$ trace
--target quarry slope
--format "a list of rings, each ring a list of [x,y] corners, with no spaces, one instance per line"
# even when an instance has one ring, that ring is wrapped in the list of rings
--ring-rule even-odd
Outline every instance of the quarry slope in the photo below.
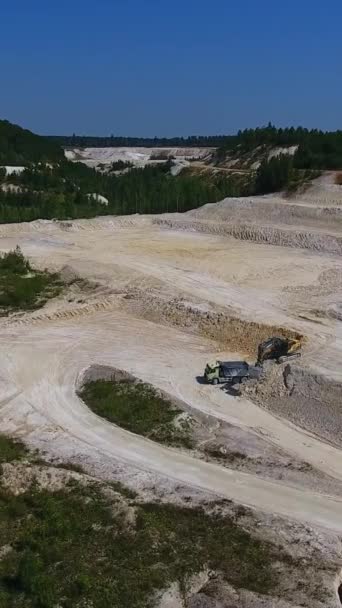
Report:
[[[132,163],[136,167],[143,167],[147,165],[159,156],[164,157],[172,156],[177,161],[187,161],[191,159],[204,159],[211,155],[213,149],[209,148],[185,147],[187,148],[165,148],[161,147],[157,148],[135,147],[108,147],[104,148],[78,148],[65,150],[65,155],[68,160],[81,162],[90,167],[97,167],[100,165],[109,166],[114,162],[120,161]]]
[[[317,226],[313,205],[320,206],[329,183],[314,186],[322,193],[312,200],[255,198],[251,201],[228,200],[184,215],[105,218],[69,222],[45,221],[0,227],[0,249],[4,251],[19,245],[36,266],[59,270],[68,264],[69,271],[85,280],[85,288],[77,292],[71,290],[38,312],[0,319],[1,353],[1,430],[17,435],[53,456],[74,459],[88,465],[105,478],[118,477],[147,491],[153,487],[171,495],[177,485],[232,499],[255,508],[341,531],[342,526],[340,494],[325,496],[317,486],[317,491],[260,475],[238,471],[202,460],[182,451],[164,447],[122,430],[93,415],[77,397],[76,390],[86,369],[93,364],[109,365],[126,370],[182,400],[192,408],[266,441],[338,482],[342,480],[342,452],[333,441],[307,430],[305,425],[248,396],[236,397],[223,390],[201,384],[198,380],[208,359],[248,357],[251,362],[256,355],[246,347],[246,335],[252,323],[260,325],[260,336],[277,327],[305,335],[302,369],[335,382],[342,382],[342,334],[339,316],[342,299],[342,257],[338,246],[331,247],[342,238],[337,220],[341,191],[334,192],[333,214],[324,214],[324,224]],[[247,208],[250,230],[280,230],[287,234],[298,234],[298,226],[291,220],[294,207],[301,234],[314,235],[323,246],[309,247],[294,238],[281,243],[244,238],[229,229],[238,225],[237,216],[245,213]],[[232,336],[228,331],[230,316],[239,327]],[[336,424],[340,424],[341,412],[336,404]],[[211,231],[212,223],[227,231]],[[225,330],[220,338],[220,324],[224,321]],[[198,221],[205,229],[197,231]]]

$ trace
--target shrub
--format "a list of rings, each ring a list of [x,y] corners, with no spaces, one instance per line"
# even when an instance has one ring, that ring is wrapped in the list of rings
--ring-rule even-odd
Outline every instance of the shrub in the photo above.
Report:
[[[17,246],[15,250],[7,252],[0,257],[0,273],[9,273],[17,275],[24,275],[28,273],[31,269],[30,263],[24,256],[19,246]]]
[[[0,259],[0,307],[6,312],[17,310],[33,309],[42,305],[46,300],[59,294],[62,288],[62,284],[59,275],[46,272],[37,272],[32,269],[29,262],[22,253],[18,246],[15,250],[4,254]]]

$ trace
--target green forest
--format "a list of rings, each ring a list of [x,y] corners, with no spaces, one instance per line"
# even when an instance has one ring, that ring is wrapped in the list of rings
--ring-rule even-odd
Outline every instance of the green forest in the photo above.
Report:
[[[219,156],[228,153],[236,154],[250,151],[260,146],[298,146],[298,150],[294,156],[294,167],[298,169],[342,169],[342,131],[326,132],[316,129],[308,129],[301,127],[278,128],[270,123],[266,126],[253,129],[240,130],[234,135],[175,137],[171,138],[142,138],[109,136],[111,137],[69,136],[39,136],[5,120],[0,120],[0,165],[26,165],[30,163],[45,162],[58,162],[64,158],[63,147],[120,147],[124,146],[167,147],[217,147]]]
[[[10,176],[11,186],[19,186],[19,191],[0,190],[0,222],[12,222],[29,221],[40,218],[49,219],[68,219],[93,217],[97,215],[142,213],[155,213],[177,211],[186,211],[208,202],[214,202],[229,196],[248,194],[249,188],[245,178],[224,175],[220,173],[215,176],[208,174],[202,176],[189,174],[185,171],[175,178],[170,173],[168,163],[155,167],[151,166],[141,169],[134,169],[123,175],[106,175],[89,168],[82,164],[65,161],[53,167],[27,168],[22,174]],[[108,205],[104,205],[91,195],[97,193],[108,199]]]
[[[329,132],[325,132],[315,129],[310,130],[301,127],[279,128],[269,123],[268,126],[254,129],[247,129],[239,132],[233,136],[228,136],[225,140],[222,146],[219,146],[218,155],[222,157],[227,153],[241,153],[251,151],[260,146],[273,147],[278,146],[283,147],[296,145],[298,148],[293,159],[293,167],[299,169],[316,169],[320,170],[327,169],[342,169],[342,131]]]
[[[211,169],[198,173],[186,169],[176,176],[171,176],[172,159],[156,166],[151,165],[142,169],[130,167],[128,172],[120,175],[102,173],[81,163],[73,163],[66,160],[61,146],[51,138],[38,136],[6,121],[0,121],[0,223],[30,221],[37,219],[62,219],[89,218],[98,215],[144,213],[183,212],[197,207],[205,203],[215,202],[231,196],[246,196],[286,190],[291,191],[319,174],[320,169],[342,168],[342,132],[328,133],[300,128],[278,129],[270,124],[266,127],[241,131],[234,136],[220,137],[220,141],[225,143],[217,151],[217,159],[223,159],[227,156],[237,155],[257,149],[266,150],[265,159],[257,171],[246,171],[242,174]],[[209,145],[214,142],[209,138],[177,138],[170,140],[156,140],[159,145],[197,145]],[[283,155],[267,160],[267,151],[270,147],[298,145],[298,149],[294,156]],[[26,169],[22,173],[7,176],[1,165],[25,165]],[[107,199],[108,205],[100,202],[95,195],[101,195]],[[118,167],[114,164],[113,169],[122,168],[120,161]],[[146,146],[151,140],[141,140]],[[59,138],[60,143],[66,143],[63,138]]]
[[[278,128],[270,123],[266,126],[253,129],[240,130],[234,135],[223,135],[164,138],[142,138],[109,136],[111,137],[69,136],[53,136],[46,138],[50,141],[64,147],[162,147],[217,147],[221,156],[228,152],[248,152],[259,146],[298,146],[294,161],[294,167],[300,169],[342,169],[342,131],[326,132],[316,129],[309,129],[301,127],[294,127]]]
[[[9,122],[5,120],[0,120],[0,165],[21,165],[25,166],[30,163],[45,162],[58,162],[64,158],[64,153],[61,147],[48,139],[34,134],[31,132]]]

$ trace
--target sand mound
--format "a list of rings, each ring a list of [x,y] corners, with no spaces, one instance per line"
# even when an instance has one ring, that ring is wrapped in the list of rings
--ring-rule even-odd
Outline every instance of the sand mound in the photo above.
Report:
[[[259,382],[252,381],[241,387],[241,393],[261,406],[266,408],[317,435],[340,446],[342,445],[342,405],[341,401],[342,387],[340,383],[332,381],[321,375],[312,373],[298,364],[292,364],[280,365],[269,362],[264,365],[265,373],[263,380]]]
[[[206,221],[172,218],[155,218],[153,221],[162,227],[169,229],[182,230],[213,234],[225,236],[231,236],[237,239],[251,241],[256,243],[276,245],[286,247],[298,248],[338,255],[342,255],[342,237],[328,234],[321,232],[308,232],[301,230],[288,229],[270,225],[238,224],[213,221]]]
[[[218,203],[207,204],[199,208],[186,213],[185,217],[189,217],[202,220],[223,221],[233,223],[237,222],[278,223],[292,225],[305,224],[309,222],[311,226],[330,226],[333,230],[337,223],[342,225],[342,207],[316,206],[305,204],[292,203],[280,197],[258,197],[254,198],[228,198]]]

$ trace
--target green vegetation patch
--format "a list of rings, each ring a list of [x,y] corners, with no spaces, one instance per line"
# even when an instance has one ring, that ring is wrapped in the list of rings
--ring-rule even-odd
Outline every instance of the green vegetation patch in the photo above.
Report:
[[[169,148],[179,142],[183,145],[218,145],[215,161],[217,165],[229,159],[239,161],[232,171],[186,170],[175,176],[170,174],[172,163],[163,152],[165,163],[138,169],[121,160],[112,164],[112,173],[108,174],[92,169],[81,163],[67,161],[59,143],[79,147],[90,141],[95,145],[119,145],[120,141],[133,146],[137,138],[42,138],[5,121],[0,121],[0,182],[4,182],[4,188],[0,188],[0,223],[30,221],[40,218],[65,220],[115,214],[183,212],[233,196],[249,196],[284,190],[290,193],[303,188],[324,169],[340,169],[342,165],[342,130],[333,133],[297,128],[278,129],[271,124],[265,127],[240,131],[235,136],[162,140],[148,140],[153,147],[162,142]],[[268,158],[272,149],[280,146],[286,152],[290,146],[297,146],[294,156]],[[1,164],[19,164],[28,167],[21,173],[6,176],[6,171],[1,169]],[[108,201],[108,206],[104,204],[90,193],[102,194]],[[255,161],[263,159],[262,165],[257,172],[251,169]],[[233,173],[241,165],[242,173]],[[114,171],[123,171],[122,175],[114,175]]]
[[[27,493],[15,496],[0,489],[0,547],[7,547],[0,561],[0,608],[57,608],[148,608],[151,604],[151,596],[155,591],[165,589],[171,582],[178,581],[182,589],[186,590],[188,577],[207,568],[221,571],[227,581],[236,586],[268,594],[277,583],[277,575],[272,569],[273,547],[267,543],[254,539],[227,517],[206,515],[202,510],[150,504],[135,507],[137,516],[135,528],[128,528],[123,514],[95,487],[82,487],[75,485],[64,491],[50,493],[33,489]]]
[[[144,168],[131,168],[129,172],[124,172],[120,175],[102,173],[81,163],[76,163],[64,161],[52,166],[35,166],[29,167],[19,175],[12,174],[4,180],[17,187],[16,191],[0,189],[0,223],[29,221],[39,218],[52,219],[56,218],[65,220],[82,217],[90,218],[99,215],[140,213],[183,212],[209,202],[215,202],[229,196],[246,195],[251,193],[249,180],[221,173],[217,175],[206,172],[200,175],[185,171],[176,176],[170,174],[172,162],[168,161],[157,166],[148,166]],[[94,197],[89,197],[89,193],[97,193],[108,199],[108,205],[104,205]]]
[[[300,127],[278,128],[270,123],[268,125],[260,128],[243,130],[232,136],[225,137],[217,153],[220,161],[229,153],[236,157],[240,157],[244,153],[258,148],[260,153],[274,147],[281,147],[298,146],[293,158],[294,167],[298,169],[316,169],[320,170],[327,169],[333,170],[342,168],[342,131],[326,132],[315,129],[310,130]]]
[[[53,162],[63,160],[64,156],[63,149],[57,144],[44,137],[36,135],[31,132],[5,120],[0,120],[0,165],[25,165],[32,162]]]
[[[20,441],[12,439],[6,436],[7,435],[0,434],[0,464],[2,463],[9,462],[20,459],[28,454],[28,452],[24,445]]]
[[[255,194],[262,194],[276,192],[281,190],[285,190],[289,193],[293,192],[307,184],[320,175],[319,171],[311,169],[304,170],[295,168],[293,158],[285,154],[280,154],[279,156],[264,160],[261,164],[256,173],[255,190]]]
[[[85,403],[97,414],[125,429],[144,436],[159,442],[178,447],[182,446],[190,448],[192,444],[190,423],[185,421],[175,425],[175,419],[182,411],[174,406],[170,401],[163,397],[150,385],[140,382],[121,381],[117,382],[98,380],[85,383],[80,394]]]
[[[46,272],[37,272],[32,269],[28,260],[23,255],[19,247],[5,254],[0,257],[0,314],[6,314],[10,312],[21,310],[32,310],[40,307],[49,299],[58,295],[62,289],[62,283],[58,274],[53,274]]]

